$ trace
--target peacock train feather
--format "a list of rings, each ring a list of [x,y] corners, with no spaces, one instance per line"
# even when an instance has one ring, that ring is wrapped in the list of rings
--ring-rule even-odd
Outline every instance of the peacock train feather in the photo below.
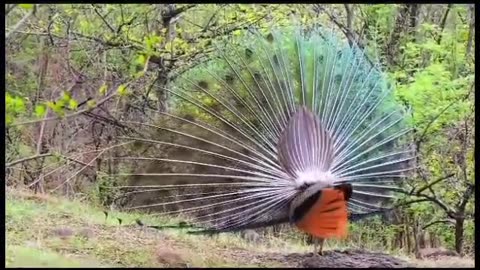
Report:
[[[116,158],[131,166],[132,172],[115,175],[127,177],[129,183],[123,187],[131,197],[127,209],[144,209],[189,217],[202,231],[219,232],[263,227],[284,223],[293,223],[302,218],[313,204],[312,196],[322,196],[328,190],[349,190],[344,192],[349,216],[354,219],[385,208],[392,199],[401,182],[412,168],[413,153],[409,143],[409,128],[405,110],[395,99],[392,86],[378,65],[373,65],[362,50],[340,38],[331,30],[296,28],[292,29],[278,29],[266,34],[251,30],[239,41],[217,46],[216,54],[211,60],[180,74],[164,89],[169,97],[168,111],[148,110],[152,120],[143,122],[125,121],[129,126],[134,126],[140,133],[121,138],[133,143],[128,150],[128,156]]]

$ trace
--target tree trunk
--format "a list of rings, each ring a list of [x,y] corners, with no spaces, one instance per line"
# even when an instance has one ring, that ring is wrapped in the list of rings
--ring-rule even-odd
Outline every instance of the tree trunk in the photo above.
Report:
[[[469,57],[471,51],[474,38],[475,24],[475,8],[474,4],[471,4],[469,7],[470,18],[469,33],[467,46],[466,51],[466,57]]]
[[[160,69],[158,75],[158,80],[156,84],[156,90],[157,88],[156,95],[158,100],[157,103],[157,108],[159,112],[164,112],[168,110],[167,106],[168,98],[168,93],[165,89],[166,86],[168,82],[168,78],[166,74],[169,72],[165,67],[164,69]]]
[[[353,10],[353,6],[349,4],[345,4],[345,8],[347,15],[347,35],[351,36],[350,37],[348,40],[351,47],[352,45],[352,40],[356,39],[354,38],[356,37],[352,36],[354,32],[353,26],[354,14]]]
[[[448,4],[447,9],[444,14],[444,15],[440,24],[440,33],[438,37],[437,42],[439,44],[441,44],[442,37],[444,29],[445,29],[446,23],[448,16],[449,13],[453,5],[454,4]]]
[[[463,252],[464,234],[464,217],[460,217],[456,219],[455,228],[455,249],[457,253],[461,256],[463,256]]]
[[[413,228],[414,246],[414,250],[416,258],[420,258],[421,236],[421,231],[418,220],[416,219],[415,219]]]
[[[408,26],[407,21],[409,17],[410,8],[408,4],[404,4],[400,9],[396,17],[396,22],[388,43],[386,44],[387,60],[389,66],[393,66],[397,65],[397,60],[399,57],[399,48],[400,42],[402,38],[406,31],[405,31]]]
[[[410,32],[414,42],[416,41],[416,32],[419,20],[419,17],[421,6],[420,4],[411,4],[410,7],[410,23],[409,32]]]
[[[410,253],[412,250],[411,242],[410,227],[411,226],[409,217],[407,215],[405,218],[405,223],[404,228],[405,232],[404,237],[405,235],[405,241],[407,248],[407,253]]]

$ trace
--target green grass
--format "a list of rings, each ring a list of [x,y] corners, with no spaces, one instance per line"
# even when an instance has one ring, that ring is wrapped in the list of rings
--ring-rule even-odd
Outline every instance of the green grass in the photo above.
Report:
[[[218,267],[227,266],[256,266],[247,261],[230,260],[227,252],[233,252],[237,249],[266,250],[264,246],[253,245],[236,235],[221,235],[215,237],[187,235],[181,230],[158,231],[151,229],[143,229],[134,224],[136,219],[140,219],[146,224],[177,224],[178,221],[170,218],[139,213],[129,213],[114,211],[109,211],[109,218],[106,219],[102,209],[81,201],[72,201],[51,196],[36,196],[30,193],[11,190],[7,191],[6,213],[7,247],[6,266],[11,267],[40,266],[45,267],[105,267],[109,266],[118,267],[151,267],[174,266]],[[67,227],[73,234],[62,239],[55,231]],[[94,237],[86,237],[81,233],[86,230],[90,231]],[[123,219],[122,226],[119,227],[117,218]],[[271,266],[276,266],[273,262]]]
[[[79,258],[71,257],[67,255],[48,250],[42,250],[37,248],[17,246],[15,245],[8,245],[6,252],[6,266],[9,267],[75,267],[101,267],[102,265],[96,261],[83,258]]]

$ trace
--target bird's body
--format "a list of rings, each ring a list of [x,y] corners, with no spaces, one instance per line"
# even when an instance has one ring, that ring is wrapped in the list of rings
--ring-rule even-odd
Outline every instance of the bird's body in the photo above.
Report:
[[[181,75],[164,90],[170,94],[170,111],[158,113],[162,120],[173,122],[128,123],[138,125],[139,130],[162,130],[162,136],[130,136],[123,139],[161,146],[150,155],[122,158],[131,161],[147,161],[161,166],[172,164],[169,170],[156,173],[144,173],[122,174],[136,178],[149,177],[149,185],[138,186],[145,192],[176,192],[173,196],[157,195],[162,202],[138,205],[130,208],[164,207],[168,213],[191,216],[195,224],[206,228],[197,232],[224,232],[258,228],[284,223],[289,223],[301,230],[320,239],[347,236],[348,217],[365,215],[382,208],[382,203],[390,199],[398,179],[402,179],[410,168],[404,165],[413,157],[404,136],[410,131],[405,125],[403,108],[397,104],[384,74],[370,64],[362,50],[339,39],[331,31],[297,29],[263,35],[257,32],[246,35],[241,43],[219,49],[218,57]],[[171,149],[179,149],[176,158],[163,153]],[[171,179],[181,179],[182,183],[172,183]]]
[[[347,202],[343,191],[330,188],[326,188],[321,191],[321,194],[312,196],[315,201],[312,206],[308,207],[303,215],[295,224],[299,229],[318,238],[345,237],[347,233],[348,216],[347,211]],[[306,199],[304,203],[309,203]]]

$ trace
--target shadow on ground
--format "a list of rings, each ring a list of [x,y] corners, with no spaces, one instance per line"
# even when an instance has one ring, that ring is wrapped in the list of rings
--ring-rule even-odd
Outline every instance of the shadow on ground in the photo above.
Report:
[[[408,263],[404,261],[386,254],[369,252],[364,250],[347,250],[345,251],[334,250],[330,251],[325,251],[323,257],[312,253],[302,254],[293,254],[287,255],[285,259],[292,262],[296,262],[297,267],[312,268],[401,268],[410,266]]]
[[[251,263],[260,266],[272,265],[272,263],[286,267],[315,268],[397,268],[412,267],[412,265],[405,261],[391,256],[387,254],[377,253],[364,250],[347,250],[343,251],[339,250],[324,251],[324,255],[322,256],[311,253],[293,253],[289,254],[279,253],[264,253],[254,255],[246,250],[238,250],[232,254],[227,255],[233,257],[238,257],[239,260],[247,260]]]

